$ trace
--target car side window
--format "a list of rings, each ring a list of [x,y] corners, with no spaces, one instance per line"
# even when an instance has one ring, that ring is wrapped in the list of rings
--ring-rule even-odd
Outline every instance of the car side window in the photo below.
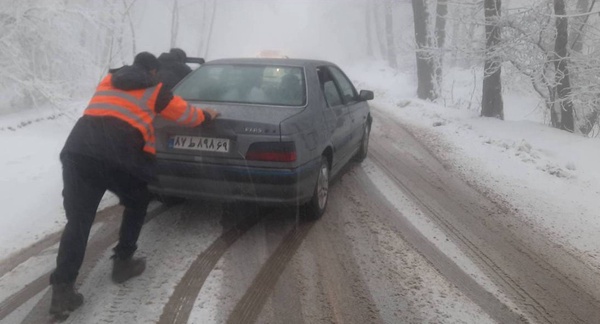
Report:
[[[319,79],[320,85],[327,103],[329,107],[334,107],[342,104],[343,102],[339,92],[336,85],[331,76],[327,68],[318,67],[317,72]]]
[[[331,66],[327,68],[329,69],[333,78],[337,83],[339,87],[342,94],[343,102],[347,104],[348,103],[356,101],[358,96],[356,91],[350,80],[346,76],[340,69],[336,67]]]
[[[327,81],[324,85],[324,92],[327,102],[330,107],[334,107],[342,104],[342,99],[333,81]]]

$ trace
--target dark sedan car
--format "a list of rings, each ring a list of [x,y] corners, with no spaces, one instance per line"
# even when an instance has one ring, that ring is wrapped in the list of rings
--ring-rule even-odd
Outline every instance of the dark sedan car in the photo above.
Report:
[[[150,186],[151,190],[163,197],[205,198],[232,201],[248,201],[264,204],[289,204],[306,207],[312,219],[320,217],[326,208],[330,178],[352,159],[361,161],[366,157],[372,119],[367,101],[373,98],[373,92],[365,90],[358,92],[340,68],[330,62],[298,59],[226,59],[207,62],[192,73],[175,88],[174,93],[201,107],[212,107],[222,114],[212,122],[193,129],[185,129],[163,119],[156,119],[158,181]]]

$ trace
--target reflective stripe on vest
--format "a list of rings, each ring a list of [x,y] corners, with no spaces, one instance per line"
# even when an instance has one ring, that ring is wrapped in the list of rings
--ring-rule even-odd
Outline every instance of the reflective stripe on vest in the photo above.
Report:
[[[195,124],[198,120],[199,118],[198,114],[193,107],[189,104],[187,104],[186,109],[183,115],[177,119],[177,123],[181,124],[185,123],[191,125]],[[190,117],[191,114],[193,118],[189,121],[187,121]]]
[[[132,95],[120,90],[104,90],[98,91],[94,94],[94,98],[102,97],[117,98],[124,100],[141,110],[146,116],[141,115],[122,106],[110,103],[90,103],[86,109],[91,115],[95,115],[94,110],[97,110],[115,113],[114,117],[119,118],[127,122],[141,132],[145,142],[144,151],[152,154],[156,154],[154,128],[151,122],[157,114],[148,106],[148,102],[157,88],[157,86],[146,89],[139,99]],[[145,117],[149,117],[149,123]],[[132,120],[135,124],[131,123]]]

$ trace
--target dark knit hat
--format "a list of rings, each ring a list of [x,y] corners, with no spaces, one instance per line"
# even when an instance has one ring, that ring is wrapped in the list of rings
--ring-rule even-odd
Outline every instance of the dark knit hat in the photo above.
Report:
[[[182,63],[185,62],[187,56],[185,51],[179,48],[172,48],[169,53],[173,54],[177,59],[177,61],[182,62]]]
[[[138,54],[135,57],[133,64],[141,67],[148,71],[155,70],[153,69],[157,69],[160,67],[160,63],[154,55],[148,52],[142,52]]]

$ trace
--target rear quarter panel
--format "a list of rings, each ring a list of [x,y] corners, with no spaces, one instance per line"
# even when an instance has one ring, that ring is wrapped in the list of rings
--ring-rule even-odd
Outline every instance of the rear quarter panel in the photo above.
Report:
[[[324,117],[323,110],[325,103],[319,85],[319,81],[314,67],[310,66],[306,68],[305,73],[307,84],[307,104],[303,111],[298,114],[281,121],[281,135],[283,141],[292,140],[296,141],[299,164],[303,164],[320,158],[325,149],[331,145],[330,133]]]

